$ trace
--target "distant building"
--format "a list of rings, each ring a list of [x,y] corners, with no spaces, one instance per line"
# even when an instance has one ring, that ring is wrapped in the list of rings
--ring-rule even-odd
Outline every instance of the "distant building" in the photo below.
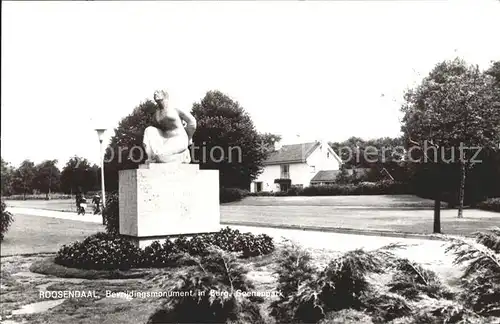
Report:
[[[335,180],[335,178],[326,177],[326,175],[336,175],[342,164],[341,159],[325,141],[316,141],[314,142],[286,145],[275,144],[275,151],[271,153],[265,162],[263,171],[251,185],[250,192],[270,191],[268,192],[284,191],[288,190],[291,186],[306,187],[311,185],[311,180],[315,178],[320,179],[324,179],[324,182],[330,182]]]

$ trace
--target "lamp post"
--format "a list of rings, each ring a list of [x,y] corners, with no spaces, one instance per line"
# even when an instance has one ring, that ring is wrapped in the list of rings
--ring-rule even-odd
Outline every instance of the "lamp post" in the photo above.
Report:
[[[101,183],[102,197],[102,201],[103,209],[105,208],[106,202],[105,191],[104,170],[104,165],[103,144],[103,136],[106,130],[107,129],[101,128],[97,128],[94,130],[96,130],[98,137],[100,145],[100,152],[101,172]],[[103,225],[104,223],[104,214],[103,216]]]

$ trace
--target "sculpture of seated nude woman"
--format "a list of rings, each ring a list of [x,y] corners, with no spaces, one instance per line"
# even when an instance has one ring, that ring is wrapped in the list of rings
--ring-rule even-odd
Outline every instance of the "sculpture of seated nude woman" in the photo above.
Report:
[[[188,147],[192,142],[193,135],[196,129],[196,120],[190,113],[169,106],[169,96],[167,91],[159,90],[154,93],[154,99],[158,106],[154,114],[154,125],[147,127],[144,133],[143,143],[148,159],[145,163],[190,163],[191,159]],[[182,125],[185,121],[186,126]]]

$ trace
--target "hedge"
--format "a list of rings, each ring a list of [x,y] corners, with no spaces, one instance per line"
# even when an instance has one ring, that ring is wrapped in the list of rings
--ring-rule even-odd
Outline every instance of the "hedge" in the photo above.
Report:
[[[220,203],[225,203],[242,200],[244,198],[250,193],[246,190],[241,189],[237,188],[226,188],[222,187],[219,192],[220,194]]]
[[[250,196],[335,196],[358,195],[389,195],[412,194],[411,188],[408,184],[397,182],[385,181],[374,183],[364,182],[357,184],[343,184],[323,185],[311,186],[303,188],[293,187],[286,192],[260,192],[247,194]]]
[[[480,209],[489,211],[500,212],[500,197],[496,198],[490,198],[485,201],[478,204],[477,207]]]

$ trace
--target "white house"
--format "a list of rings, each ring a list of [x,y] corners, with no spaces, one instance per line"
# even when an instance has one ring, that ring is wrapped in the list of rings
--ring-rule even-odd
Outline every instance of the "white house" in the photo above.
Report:
[[[271,191],[286,191],[292,186],[306,187],[311,185],[311,181],[315,176],[324,174],[324,171],[337,171],[327,173],[336,175],[341,166],[342,162],[340,158],[326,142],[322,141],[288,145],[275,145],[275,151],[271,153],[264,163],[264,167],[263,171],[251,185],[250,192]],[[323,179],[326,181],[334,181],[334,179]]]

